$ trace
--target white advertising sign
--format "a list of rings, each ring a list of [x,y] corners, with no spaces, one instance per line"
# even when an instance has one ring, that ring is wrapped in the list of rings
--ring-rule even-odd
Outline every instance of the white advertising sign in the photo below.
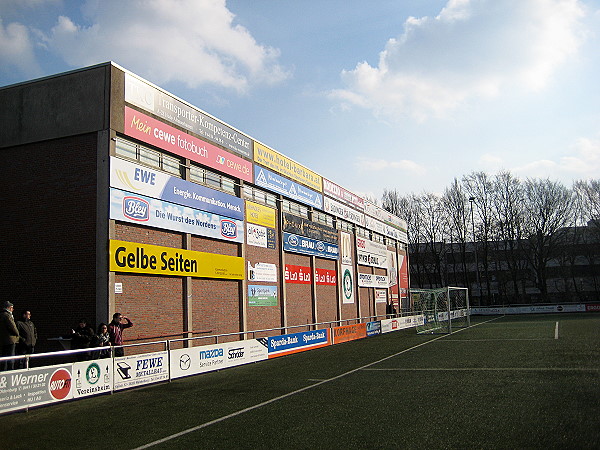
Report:
[[[417,315],[415,316],[408,316],[391,319],[387,319],[381,320],[381,333],[387,333],[413,327],[424,324],[424,315]]]
[[[124,389],[169,379],[168,355],[167,351],[158,352],[127,356],[114,358],[114,390]]]
[[[248,280],[250,281],[273,282],[277,282],[277,267],[275,264],[267,263],[256,263],[254,267],[248,261]]]
[[[387,269],[388,267],[387,256],[388,258],[388,252],[387,248],[384,244],[358,237],[356,239],[358,262],[359,265],[363,265]]]
[[[371,274],[365,273],[358,273],[358,283],[359,287],[385,288],[387,288],[389,284],[388,276]]]
[[[383,289],[375,289],[375,303],[386,303],[387,295],[387,290]]]
[[[352,265],[352,255],[351,234],[344,232],[340,232],[340,248],[341,264],[346,265]]]
[[[171,350],[171,358],[170,362],[171,378],[178,378],[245,364],[268,359],[267,340],[251,339],[252,340],[239,341],[223,344],[195,347]]]
[[[340,203],[325,196],[324,201],[324,211],[335,216],[343,219],[349,222],[357,224],[364,227],[365,225],[365,215],[362,213],[355,210],[350,207]]]
[[[267,228],[262,226],[248,223],[246,225],[247,230],[246,237],[247,244],[250,245],[265,248],[267,248]]]
[[[350,265],[341,265],[341,274],[342,303],[347,304],[353,304],[355,296],[354,293],[355,289],[354,274],[354,266]]]
[[[73,363],[73,376],[75,384],[72,397],[77,398],[104,393],[112,391],[112,386],[113,378],[112,374],[113,366],[111,359],[100,359],[96,360]]]

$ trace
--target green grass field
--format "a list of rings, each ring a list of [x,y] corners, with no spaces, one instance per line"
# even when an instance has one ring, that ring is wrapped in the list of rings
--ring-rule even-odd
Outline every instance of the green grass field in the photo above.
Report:
[[[133,449],[165,439],[151,448],[272,448],[295,449],[322,448],[545,448],[600,448],[600,315],[566,314],[472,318],[472,327],[447,335],[416,335],[415,330],[406,330],[171,382],[7,415],[0,417],[0,449],[23,448],[97,448]]]

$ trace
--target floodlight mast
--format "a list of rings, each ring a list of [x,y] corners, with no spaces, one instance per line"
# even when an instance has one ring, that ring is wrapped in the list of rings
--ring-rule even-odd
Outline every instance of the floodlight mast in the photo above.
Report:
[[[476,244],[476,239],[474,221],[474,217],[473,204],[476,199],[474,196],[469,197],[471,217],[472,228],[473,240],[473,246],[475,258],[476,282],[478,289],[478,297],[479,305],[481,305],[481,288],[479,272],[478,258]]]

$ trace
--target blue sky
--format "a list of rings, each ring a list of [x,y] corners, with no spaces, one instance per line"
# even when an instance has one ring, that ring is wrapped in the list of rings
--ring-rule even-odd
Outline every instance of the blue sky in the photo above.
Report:
[[[600,0],[374,0],[369,2],[350,0],[0,0],[0,86],[6,85],[111,60],[358,194],[379,199],[384,189],[397,189],[400,193],[441,192],[456,178],[477,170],[493,174],[505,169],[520,177],[552,178],[570,185],[573,180],[600,177]]]

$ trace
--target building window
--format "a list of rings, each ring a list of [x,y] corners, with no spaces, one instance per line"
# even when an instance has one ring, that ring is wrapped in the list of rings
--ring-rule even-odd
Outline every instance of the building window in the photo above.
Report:
[[[361,227],[356,227],[356,232],[357,236],[368,239],[370,239],[370,235],[369,230],[366,229]]]
[[[333,227],[334,225],[334,221],[333,217],[323,212],[317,211],[312,211],[312,220],[319,223]]]
[[[308,207],[299,204],[288,200],[283,200],[281,209],[285,212],[288,212],[295,215],[302,217],[308,218]]]
[[[352,233],[353,231],[353,226],[351,223],[338,218],[336,220],[336,229]]]
[[[375,233],[372,233],[372,240],[376,242],[383,243],[385,243],[385,240],[383,236]]]
[[[197,183],[235,195],[235,181],[222,175],[194,165],[190,165],[190,180]]]
[[[277,201],[277,195],[271,194],[249,185],[244,185],[243,191],[243,195],[245,199],[270,206],[276,209]]]
[[[165,171],[173,175],[181,178],[181,160],[177,158],[135,143],[119,138],[116,141],[116,155],[125,158],[133,160],[150,167]]]

